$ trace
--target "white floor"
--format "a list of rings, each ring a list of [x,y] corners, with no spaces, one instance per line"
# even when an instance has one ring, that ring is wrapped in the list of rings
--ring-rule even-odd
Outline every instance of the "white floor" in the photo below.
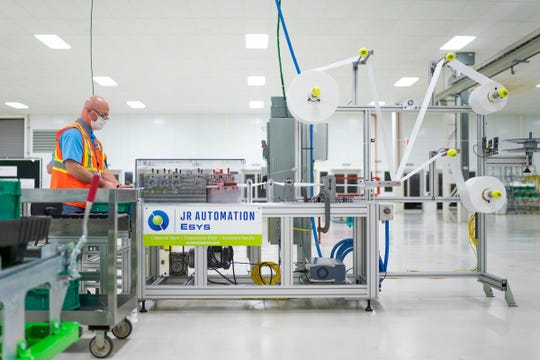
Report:
[[[494,298],[486,298],[480,283],[473,279],[385,279],[379,300],[373,304],[374,312],[364,312],[365,301],[335,299],[264,301],[160,301],[147,313],[133,314],[134,330],[127,340],[114,340],[113,359],[188,359],[192,360],[315,359],[450,359],[540,359],[540,217],[531,215],[489,215],[488,220],[488,272],[508,279],[518,307],[508,308],[501,292],[494,290]],[[418,214],[397,215],[392,223],[389,271],[439,270],[452,271],[466,270],[475,264],[475,258],[467,242],[466,224],[444,224],[440,217]],[[93,334],[86,330],[83,338],[58,357],[58,359],[89,359],[88,345]]]

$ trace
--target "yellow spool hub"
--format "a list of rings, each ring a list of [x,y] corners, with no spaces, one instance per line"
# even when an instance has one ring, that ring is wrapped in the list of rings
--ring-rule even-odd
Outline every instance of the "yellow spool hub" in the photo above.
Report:
[[[500,199],[502,196],[502,192],[498,190],[495,190],[491,191],[491,197],[495,199]]]
[[[311,95],[314,97],[318,97],[320,95],[321,91],[322,90],[318,87],[317,86],[313,87],[313,88],[311,92]]]
[[[451,148],[447,151],[447,155],[450,157],[455,157],[458,153],[458,152],[455,148]]]
[[[369,54],[369,50],[366,48],[364,47],[359,50],[359,55],[364,58],[368,56]]]
[[[454,53],[448,53],[445,55],[445,59],[450,62],[451,61],[455,60],[456,58],[456,54]]]
[[[498,94],[500,98],[504,98],[508,96],[509,94],[508,90],[505,88],[499,88],[497,91]]]

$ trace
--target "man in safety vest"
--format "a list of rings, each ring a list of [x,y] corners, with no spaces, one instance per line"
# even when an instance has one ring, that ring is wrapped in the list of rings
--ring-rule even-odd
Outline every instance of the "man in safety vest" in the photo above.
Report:
[[[51,188],[89,188],[93,174],[100,174],[99,188],[116,188],[123,187],[107,168],[107,157],[100,142],[95,136],[94,131],[101,130],[108,121],[109,111],[109,104],[104,98],[97,96],[91,96],[85,103],[80,116],[74,123],[59,130],[56,135],[56,146],[52,163]],[[62,214],[84,213],[85,202],[67,202],[63,204]]]

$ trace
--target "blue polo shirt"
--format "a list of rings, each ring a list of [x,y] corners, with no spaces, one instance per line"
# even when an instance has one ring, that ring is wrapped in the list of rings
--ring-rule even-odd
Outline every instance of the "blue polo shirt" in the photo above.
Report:
[[[83,151],[83,141],[81,132],[77,128],[72,128],[65,131],[60,135],[59,142],[64,162],[69,159],[77,162],[82,165]],[[95,147],[95,141],[96,137],[92,130],[86,125],[82,119],[78,118],[76,122],[82,125],[88,133],[91,140],[93,146]],[[104,167],[107,168],[107,164],[105,161]]]

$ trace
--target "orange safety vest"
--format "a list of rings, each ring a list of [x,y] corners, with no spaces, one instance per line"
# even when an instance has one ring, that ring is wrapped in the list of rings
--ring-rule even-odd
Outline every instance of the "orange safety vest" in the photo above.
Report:
[[[82,159],[78,162],[91,173],[103,174],[106,158],[101,143],[95,138],[93,147],[90,136],[84,127],[78,121],[59,130],[56,135],[56,148],[55,148],[51,178],[50,188],[65,188],[72,189],[89,188],[90,184],[84,183],[68,173],[64,162],[59,140],[62,133],[67,130],[75,128],[79,130],[82,136],[83,148],[83,154]],[[86,202],[66,202],[64,204],[85,208]]]

